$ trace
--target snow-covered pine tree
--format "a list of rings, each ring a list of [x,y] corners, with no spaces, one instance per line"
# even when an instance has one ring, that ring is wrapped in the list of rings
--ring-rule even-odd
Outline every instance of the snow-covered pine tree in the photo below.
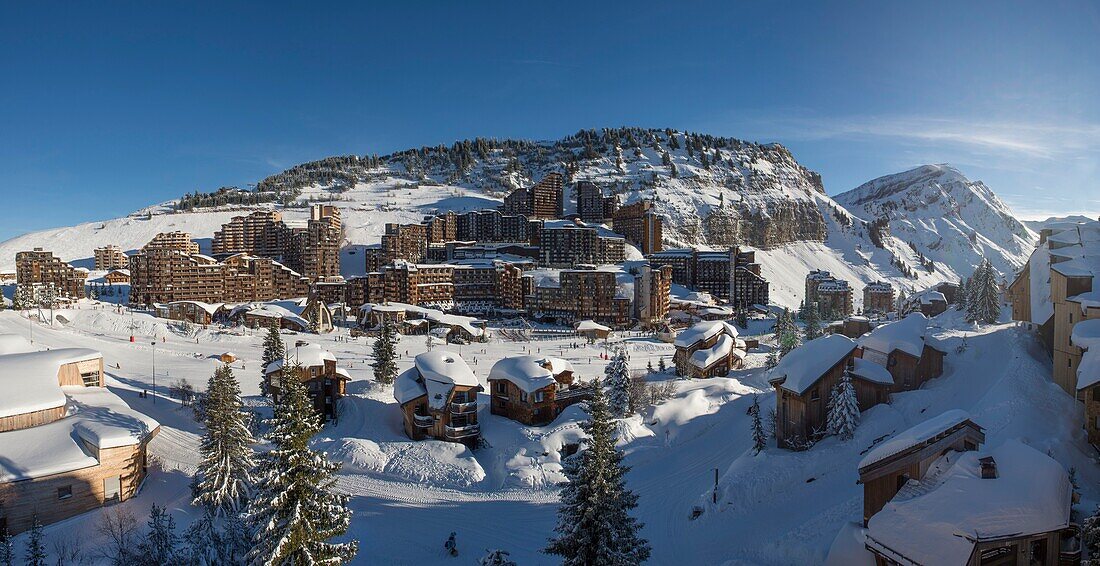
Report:
[[[625,487],[624,473],[629,469],[621,464],[622,456],[616,448],[612,415],[601,386],[597,380],[592,398],[588,403],[589,419],[580,425],[587,434],[586,449],[566,459],[563,471],[569,481],[563,485],[558,513],[557,536],[551,539],[544,552],[562,557],[564,566],[627,566],[641,563],[649,558],[651,551],[649,543],[637,535],[643,525],[628,513],[637,507],[637,495]]]
[[[647,372],[650,373],[654,373],[654,367],[651,360],[647,360]]]
[[[758,395],[753,395],[753,403],[749,410],[752,416],[751,430],[754,446],[754,451],[757,455],[766,447],[767,437],[763,425],[761,417],[761,410]]]
[[[625,348],[619,347],[604,370],[606,383],[608,390],[608,401],[612,414],[617,417],[627,416],[630,408],[629,401],[630,377],[628,359]]]
[[[374,343],[373,350],[374,361],[372,365],[374,378],[378,382],[384,384],[391,384],[395,381],[398,371],[395,363],[397,334],[392,322],[384,321],[380,329],[379,334]]]
[[[851,439],[860,422],[861,415],[855,390],[849,373],[847,369],[831,393],[828,406],[827,432],[837,435],[840,439],[845,441]]]
[[[770,370],[774,368],[778,365],[779,361],[779,356],[777,351],[773,349],[767,356],[765,362],[765,368]]]
[[[666,372],[667,368],[666,364],[665,363],[664,358],[663,356],[659,358],[657,368],[660,373],[662,373]]]
[[[747,309],[743,308],[739,308],[736,314],[736,321],[737,325],[744,329],[748,329],[748,322]]]
[[[479,560],[479,566],[517,566],[517,563],[509,559],[510,553],[506,551],[497,549],[487,550],[487,554]]]
[[[138,554],[143,562],[151,565],[172,566],[183,566],[186,562],[180,550],[180,538],[175,531],[174,519],[166,512],[165,508],[159,506],[154,503],[150,510],[149,520],[147,524],[148,529],[143,538],[138,544]]]
[[[208,382],[206,398],[204,426],[205,431],[199,446],[201,458],[193,487],[193,504],[203,506],[216,517],[240,512],[249,494],[254,465],[252,445],[254,441],[241,410],[242,404],[239,385],[229,365],[224,365],[216,370]]]
[[[816,302],[807,305],[804,310],[803,317],[805,323],[804,334],[805,341],[809,341],[817,338],[822,335],[822,331],[820,322],[819,309]]]
[[[1100,566],[1100,507],[1098,507],[1091,516],[1087,517],[1082,525],[1081,538],[1083,544],[1087,552],[1088,558],[1082,562],[1082,566]]]
[[[966,308],[967,300],[967,293],[968,291],[966,278],[961,278],[959,282],[957,292],[956,290],[954,305],[957,310],[963,310]]]
[[[197,566],[214,566],[222,564],[233,564],[224,551],[224,545],[221,539],[221,535],[215,525],[213,516],[205,509],[203,515],[189,526],[183,537],[183,541],[186,545],[190,564]]]
[[[312,450],[309,445],[311,439],[323,426],[304,387],[298,380],[287,380],[282,386],[267,436],[275,446],[261,456],[253,498],[248,502],[247,519],[253,530],[253,547],[247,558],[253,566],[283,564],[339,564],[351,562],[358,550],[358,542],[338,543],[328,542],[333,538],[346,534],[352,514],[347,506],[348,496],[333,492],[333,475],[339,468],[339,464],[331,462],[324,453]],[[297,374],[300,367],[291,369]]]
[[[286,349],[280,334],[278,324],[270,326],[264,340],[264,348],[260,370],[262,380],[266,375],[266,368],[272,363],[284,359],[286,354]]]
[[[45,547],[43,526],[39,520],[37,514],[33,514],[32,524],[25,547],[25,564],[29,566],[45,566],[47,557]]]

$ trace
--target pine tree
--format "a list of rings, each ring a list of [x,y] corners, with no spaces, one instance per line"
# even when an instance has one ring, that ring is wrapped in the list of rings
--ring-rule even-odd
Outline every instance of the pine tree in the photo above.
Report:
[[[665,357],[661,357],[658,361],[658,365],[657,367],[659,372],[663,373],[666,372],[667,368],[664,358]]]
[[[768,356],[766,357],[765,364],[766,369],[773,369],[778,365],[779,361],[779,356],[777,351],[773,349],[773,350],[769,352]]]
[[[767,435],[764,429],[761,417],[761,410],[758,395],[753,395],[753,403],[750,408],[750,412],[752,417],[751,429],[754,446],[754,453],[758,454],[766,447]]]
[[[988,260],[984,261],[977,267],[968,285],[967,304],[967,321],[989,324],[996,323],[1000,315],[999,292],[996,280],[996,274]]]
[[[786,308],[778,315],[776,325],[776,337],[780,349],[779,358],[783,357],[798,346],[800,341],[796,326],[794,322],[793,316],[789,309]]]
[[[193,504],[204,506],[216,517],[239,512],[249,494],[254,464],[252,452],[253,439],[241,410],[242,405],[239,385],[230,367],[226,365],[217,369],[208,382],[206,398],[204,426],[205,430],[200,445],[201,460],[195,478],[193,490]]]
[[[805,308],[803,317],[805,322],[804,335],[805,342],[818,338],[822,335],[820,320],[817,303],[811,303]]]
[[[968,290],[967,285],[967,280],[963,278],[959,281],[957,292],[956,290],[954,305],[957,310],[965,310],[967,303],[967,294]]]
[[[374,343],[373,350],[374,361],[372,365],[374,377],[377,382],[384,384],[392,384],[397,376],[397,367],[395,362],[397,337],[395,329],[391,321],[384,321],[380,329],[379,334]]]
[[[827,432],[836,435],[842,440],[848,440],[852,438],[861,418],[857,397],[848,371],[846,370],[841,379],[832,389],[828,405]]]
[[[351,511],[347,508],[348,496],[332,492],[333,476],[340,464],[330,462],[324,453],[312,450],[309,445],[311,439],[323,426],[303,385],[297,380],[292,379],[283,384],[270,426],[268,437],[275,447],[261,456],[254,498],[249,502],[247,518],[254,531],[253,548],[248,557],[250,564],[256,565],[325,563],[336,564],[351,562],[358,550],[358,542],[332,543],[330,539],[346,534],[351,518]]]
[[[608,388],[608,402],[613,415],[619,417],[626,416],[629,411],[629,396],[630,380],[628,358],[625,348],[619,347],[605,369],[605,382]]]
[[[183,536],[183,541],[187,546],[190,565],[199,566],[212,566],[232,563],[223,550],[224,546],[221,538],[221,534],[216,528],[213,517],[209,512],[204,510],[202,517],[192,523]]]
[[[479,560],[479,566],[517,566],[517,563],[509,559],[510,553],[506,551],[497,549],[487,550],[487,554]]]
[[[147,524],[149,529],[138,545],[138,554],[144,564],[167,566],[185,564],[179,548],[180,538],[176,533],[174,519],[166,512],[165,508],[159,506],[154,503],[151,508],[149,520]]]
[[[29,566],[45,566],[47,557],[45,548],[43,528],[36,513],[32,520],[32,526],[25,547],[25,564]]]
[[[1082,525],[1081,539],[1084,546],[1088,553],[1088,560],[1082,562],[1082,566],[1100,566],[1100,507],[1098,507],[1091,516],[1087,517]]]
[[[284,359],[286,355],[286,349],[279,332],[278,325],[272,325],[269,329],[264,341],[264,350],[260,370],[262,379],[266,377],[266,369],[270,364]]]
[[[737,325],[744,329],[748,329],[748,322],[747,309],[743,308],[737,310],[736,319]]]
[[[651,374],[654,373],[654,367],[651,360],[647,360],[647,372]]]
[[[0,532],[0,566],[12,566],[14,562],[14,550],[12,538],[5,525],[5,527]]]
[[[544,552],[561,556],[565,566],[627,566],[641,563],[649,558],[651,551],[649,543],[637,535],[643,525],[628,513],[637,507],[637,495],[625,487],[624,474],[629,470],[621,463],[622,455],[615,447],[614,424],[606,398],[598,381],[588,405],[589,419],[580,425],[588,436],[585,450],[566,459],[563,471],[569,481],[563,486],[556,530],[557,536],[551,539]]]

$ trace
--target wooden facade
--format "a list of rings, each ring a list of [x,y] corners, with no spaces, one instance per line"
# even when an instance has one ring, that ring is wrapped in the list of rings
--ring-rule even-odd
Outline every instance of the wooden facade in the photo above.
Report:
[[[777,406],[777,416],[776,436],[778,446],[791,449],[801,449],[824,434],[828,411],[827,406],[830,393],[859,352],[854,346],[851,352],[824,372],[802,394],[783,388],[781,379],[772,383],[776,390]],[[890,385],[868,381],[852,373],[850,378],[856,394],[860,411],[864,411],[875,405],[889,401]]]
[[[528,425],[541,426],[551,422],[567,407],[591,397],[591,389],[582,387],[573,387],[574,380],[573,372],[567,370],[554,375],[555,383],[529,393],[522,390],[518,385],[507,379],[489,377],[489,382],[491,399],[490,404],[491,413],[505,417]]]
[[[859,483],[863,485],[864,512],[863,521],[865,527],[872,516],[880,511],[898,492],[910,480],[921,481],[934,462],[949,451],[974,451],[986,440],[982,428],[968,419],[950,427],[923,442],[914,445],[896,454],[859,469]]]
[[[159,431],[159,427],[147,434],[144,441],[137,445],[98,450],[86,443],[85,448],[97,458],[99,464],[82,469],[14,482],[0,483],[0,528],[5,527],[12,536],[31,528],[35,514],[41,524],[50,524],[107,505],[126,500],[136,494],[147,473],[147,447],[149,442]]]
[[[925,343],[921,356],[918,358],[900,349],[896,349],[886,355],[885,366],[890,373],[894,380],[894,387],[890,390],[894,392],[914,390],[919,388],[927,381],[943,374],[943,361],[945,353]],[[863,358],[871,358],[872,352],[868,350],[864,352]]]
[[[455,386],[451,391],[450,397],[445,401],[443,410],[430,410],[427,395],[422,395],[401,405],[405,432],[412,440],[424,440],[429,438],[462,443],[472,448],[476,446],[480,437],[480,426],[477,413],[477,393],[482,390],[482,386]]]
[[[336,407],[338,399],[344,396],[346,391],[346,383],[350,378],[337,368],[336,361],[325,359],[323,365],[302,366],[298,376],[299,381],[305,385],[316,412],[326,420],[336,420],[338,416]],[[283,378],[284,368],[280,368],[265,374],[265,384],[273,402],[278,402],[280,390],[280,382]]]

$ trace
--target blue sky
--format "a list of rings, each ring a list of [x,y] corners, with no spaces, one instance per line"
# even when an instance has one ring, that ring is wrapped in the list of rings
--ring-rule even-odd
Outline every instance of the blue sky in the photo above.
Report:
[[[385,152],[477,136],[549,139],[587,128],[628,125],[685,129],[788,145],[801,163],[822,173],[828,193],[839,193],[877,176],[929,162],[952,162],[971,178],[983,180],[1023,217],[1070,213],[1100,214],[1100,4],[1093,2],[648,3],[544,2],[536,3],[428,2],[396,6],[260,3],[0,4],[0,239],[43,228],[114,217],[192,190],[252,182],[293,164],[333,154]]]

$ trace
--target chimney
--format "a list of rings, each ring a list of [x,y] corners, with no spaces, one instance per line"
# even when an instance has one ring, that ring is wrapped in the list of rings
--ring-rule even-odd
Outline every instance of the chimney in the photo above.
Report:
[[[987,456],[979,459],[979,462],[981,466],[981,475],[982,479],[996,479],[998,476],[996,460],[991,456]]]

